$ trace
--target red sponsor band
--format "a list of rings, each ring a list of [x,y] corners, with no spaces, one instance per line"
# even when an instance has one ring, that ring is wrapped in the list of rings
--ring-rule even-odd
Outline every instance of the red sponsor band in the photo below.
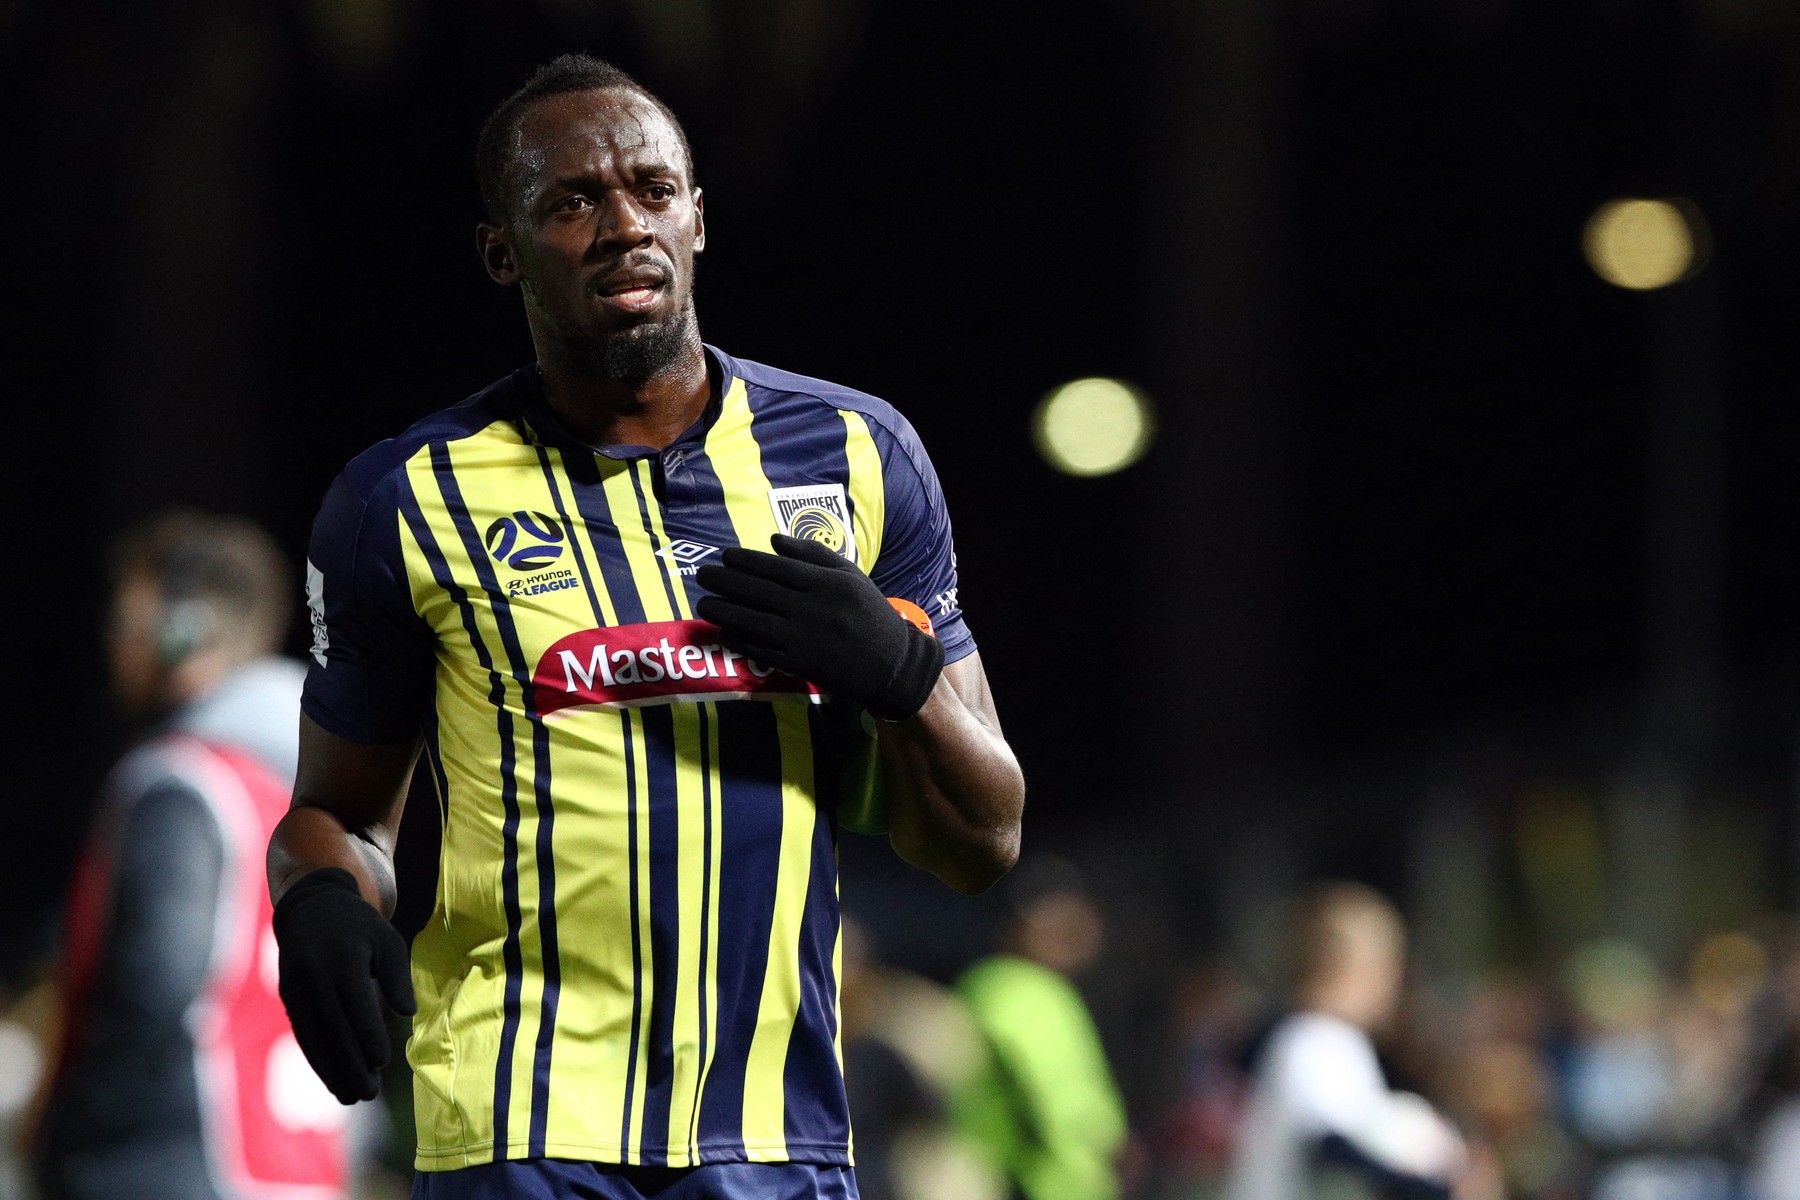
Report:
[[[559,639],[542,655],[532,678],[538,711],[542,716],[575,706],[598,705],[625,707],[693,699],[724,699],[789,694],[818,696],[818,689],[800,678],[762,666],[720,644],[716,625],[694,619],[584,630]]]

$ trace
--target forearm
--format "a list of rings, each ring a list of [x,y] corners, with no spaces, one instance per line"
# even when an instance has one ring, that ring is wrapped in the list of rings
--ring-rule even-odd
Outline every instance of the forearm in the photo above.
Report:
[[[1025,785],[1017,760],[997,727],[958,694],[947,671],[938,681],[924,707],[913,717],[880,726],[880,747],[891,844],[904,860],[932,873],[959,892],[971,894],[987,889],[1009,870],[1018,857]]]
[[[362,897],[384,915],[392,915],[397,893],[393,862],[392,836],[379,824],[358,828],[348,827],[337,815],[321,807],[300,803],[290,810],[277,825],[268,847],[267,866],[270,895],[276,904],[292,884],[313,870],[330,867],[346,869],[356,878]]]

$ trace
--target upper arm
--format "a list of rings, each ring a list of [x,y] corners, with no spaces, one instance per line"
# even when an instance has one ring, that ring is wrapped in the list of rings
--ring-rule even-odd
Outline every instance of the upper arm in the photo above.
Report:
[[[431,694],[436,638],[415,608],[399,531],[398,489],[405,484],[396,475],[378,482],[366,497],[341,476],[329,491],[316,519],[308,552],[306,592],[313,637],[301,709],[312,723],[345,742],[372,745],[412,742]]]
[[[271,840],[268,865],[272,895],[279,896],[295,877],[322,864],[351,868],[380,906],[392,906],[392,855],[407,787],[420,744],[420,723],[432,694],[436,644],[431,629],[415,608],[399,532],[398,481],[392,474],[363,493],[345,475],[332,485],[315,523],[307,560],[307,598],[314,636],[302,700],[300,752],[292,807]]]
[[[420,740],[416,735],[402,742],[369,744],[354,742],[330,732],[309,717],[301,715],[300,753],[292,807],[312,806],[326,810],[350,831],[365,833],[390,855],[399,827],[412,770],[419,752]]]
[[[975,641],[965,623],[959,599],[959,583],[952,528],[945,500],[932,463],[911,427],[898,417],[882,450],[885,520],[879,555],[869,574],[887,596],[911,600],[927,613],[944,648],[946,662],[954,665],[975,652]]]
[[[1279,1072],[1283,1092],[1304,1127],[1317,1134],[1335,1133],[1353,1137],[1363,1123],[1378,1110],[1389,1094],[1371,1046],[1351,1031],[1310,1021],[1289,1031],[1273,1064]]]
[[[112,1001],[150,1020],[177,1020],[204,990],[211,968],[215,928],[226,854],[223,834],[206,801],[190,786],[174,779],[155,784],[133,801],[118,838],[110,922],[102,969]]]

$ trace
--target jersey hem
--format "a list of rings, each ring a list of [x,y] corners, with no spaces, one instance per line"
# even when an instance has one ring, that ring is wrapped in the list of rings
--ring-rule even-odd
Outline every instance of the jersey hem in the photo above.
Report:
[[[700,1143],[689,1167],[748,1162],[854,1167],[854,1159],[846,1143],[788,1140],[784,1142],[760,1142]],[[529,1139],[507,1141],[504,1162],[538,1158],[560,1158],[612,1166],[663,1166],[669,1154],[639,1152],[635,1163],[626,1163],[621,1148],[615,1144],[550,1139],[535,1148]],[[449,1147],[417,1151],[414,1162],[415,1170],[435,1173],[495,1163],[492,1141],[475,1146]]]

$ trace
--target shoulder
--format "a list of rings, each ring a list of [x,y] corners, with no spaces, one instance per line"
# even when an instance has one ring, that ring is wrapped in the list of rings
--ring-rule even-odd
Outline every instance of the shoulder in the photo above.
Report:
[[[422,418],[396,437],[383,440],[351,459],[339,477],[338,486],[363,505],[390,490],[408,463],[424,448],[472,437],[500,421],[516,421],[519,416],[520,377],[529,367],[509,374],[458,403]]]
[[[155,737],[131,750],[111,770],[104,785],[102,802],[105,818],[118,825],[154,813],[162,817],[181,814],[211,826],[214,815],[206,794],[208,780],[185,735],[167,734]]]
[[[1065,1004],[1074,993],[1073,987],[1059,974],[1026,959],[1011,955],[995,955],[972,966],[957,982],[955,989],[974,1009],[1001,1013],[1016,1008],[1039,1012],[1044,1006]]]
[[[1374,1052],[1367,1034],[1344,1020],[1317,1013],[1302,1012],[1286,1017],[1270,1036],[1269,1059],[1278,1069],[1314,1069],[1327,1064],[1342,1066],[1359,1064],[1373,1060]]]
[[[852,412],[866,418],[878,442],[902,448],[910,455],[918,445],[917,433],[905,416],[889,402],[868,393],[829,381],[784,370],[749,360],[731,358],[720,353],[731,372],[745,382],[748,401],[753,412],[778,407],[815,407],[822,411]]]

